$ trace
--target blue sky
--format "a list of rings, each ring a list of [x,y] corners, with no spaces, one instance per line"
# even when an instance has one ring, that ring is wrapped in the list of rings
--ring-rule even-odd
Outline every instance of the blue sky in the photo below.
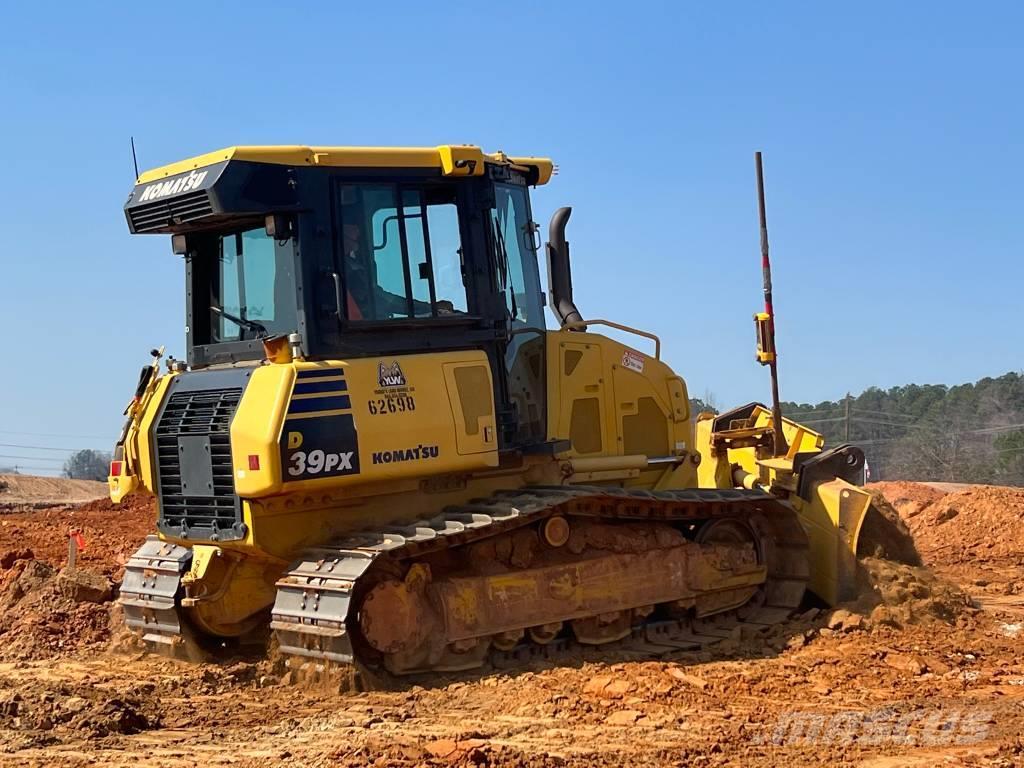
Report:
[[[428,145],[468,142],[517,154],[550,155],[561,168],[553,183],[534,194],[535,217],[544,224],[556,206],[571,204],[576,297],[584,315],[626,322],[661,334],[667,359],[688,381],[692,395],[711,391],[721,406],[767,398],[767,373],[753,362],[752,314],[761,304],[752,151],[764,150],[783,397],[811,403],[875,385],[961,382],[1024,368],[1019,296],[1024,285],[1024,122],[1023,7],[1013,3],[738,3],[463,3],[446,6],[420,3],[175,3],[173,12],[152,3],[107,10],[37,1],[4,5],[0,67],[0,180],[0,323],[6,335],[0,383],[0,455],[58,458],[64,454],[10,446],[109,447],[148,349],[159,344],[184,357],[183,267],[164,236],[129,237],[121,209],[133,181],[128,136],[135,135],[143,169],[235,143]],[[0,458],[0,465],[58,466],[52,462]]]

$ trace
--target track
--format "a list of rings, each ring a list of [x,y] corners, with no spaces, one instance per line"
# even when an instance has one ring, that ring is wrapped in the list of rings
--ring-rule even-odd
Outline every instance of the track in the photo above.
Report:
[[[537,524],[559,514],[567,519],[679,524],[729,518],[745,521],[754,529],[761,543],[760,561],[766,566],[767,576],[752,598],[743,606],[724,605],[717,613],[712,605],[682,618],[665,618],[656,611],[627,629],[627,636],[600,646],[632,649],[650,655],[706,646],[731,636],[742,623],[754,629],[784,621],[801,602],[808,574],[806,537],[792,510],[773,496],[758,490],[689,490],[660,492],[636,491],[602,487],[560,486],[501,492],[487,499],[448,509],[436,517],[408,526],[352,534],[328,545],[312,548],[303,553],[280,581],[271,623],[282,652],[320,664],[374,661],[361,632],[357,609],[371,588],[385,579],[407,571],[410,565],[445,550],[450,550]],[[448,647],[418,667],[407,663],[403,673],[470,669],[488,661],[495,666],[513,666],[536,657],[553,658],[579,649],[579,643],[567,633],[539,638],[534,631],[533,639],[503,649],[491,643],[469,655]]]

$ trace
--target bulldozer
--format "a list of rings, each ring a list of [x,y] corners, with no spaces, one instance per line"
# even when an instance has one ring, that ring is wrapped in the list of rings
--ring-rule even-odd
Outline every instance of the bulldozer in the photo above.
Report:
[[[115,503],[135,492],[156,497],[156,530],[128,561],[119,595],[127,625],[152,649],[223,648],[269,637],[296,664],[356,666],[392,675],[457,671],[578,647],[638,641],[646,648],[681,649],[717,642],[739,623],[759,628],[783,622],[810,596],[832,605],[852,595],[858,534],[871,497],[860,487],[865,457],[850,444],[827,448],[821,435],[782,416],[778,407],[752,403],[721,414],[693,413],[685,381],[664,362],[658,336],[615,320],[586,319],[574,303],[567,228],[571,208],[554,212],[545,245],[531,210],[530,189],[550,182],[556,169],[550,159],[489,153],[469,144],[421,148],[237,146],[139,174],[124,210],[131,233],[171,235],[172,251],[184,261],[187,359],[177,360],[156,349],[141,374],[113,452],[108,485]],[[773,316],[757,314],[758,359],[775,367]],[[548,274],[546,294],[539,275],[543,258]]]

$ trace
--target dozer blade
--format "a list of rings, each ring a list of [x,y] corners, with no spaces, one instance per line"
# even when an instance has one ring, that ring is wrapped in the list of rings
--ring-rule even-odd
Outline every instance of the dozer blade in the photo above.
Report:
[[[857,592],[856,575],[857,564],[856,555],[860,530],[871,503],[870,493],[839,478],[817,484],[811,492],[809,500],[802,500],[796,506],[799,519],[807,534],[809,541],[810,578],[807,586],[820,598],[830,605],[855,598]]]

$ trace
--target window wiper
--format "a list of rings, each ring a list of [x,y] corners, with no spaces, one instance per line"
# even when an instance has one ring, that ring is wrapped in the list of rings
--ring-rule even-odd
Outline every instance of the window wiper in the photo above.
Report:
[[[215,305],[211,305],[210,309],[217,314],[234,323],[245,330],[249,330],[256,334],[256,338],[263,338],[270,335],[268,329],[259,322],[242,318],[229,314],[221,308]]]
[[[512,283],[512,276],[504,234],[499,223],[496,218],[495,223],[495,231],[497,251],[497,259],[502,291],[508,290],[510,297],[510,308],[512,320],[518,319],[518,310],[515,295],[515,289]]]

